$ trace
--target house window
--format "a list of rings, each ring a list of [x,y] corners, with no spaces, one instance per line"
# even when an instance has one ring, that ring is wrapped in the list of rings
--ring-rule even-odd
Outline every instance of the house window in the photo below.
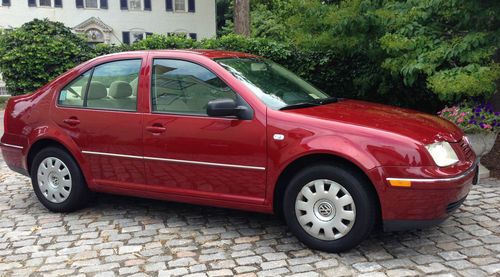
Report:
[[[2,6],[7,7],[11,5],[10,0],[1,0],[0,3],[0,7]]]
[[[52,7],[51,0],[39,0],[39,6],[42,7]]]
[[[154,34],[150,32],[138,31],[131,31],[129,32],[122,32],[123,43],[126,44],[131,44],[137,41],[143,40],[144,39],[148,37],[153,35]]]
[[[96,0],[85,0],[85,8],[98,8],[98,1]]]
[[[142,10],[142,0],[129,0],[129,10]]]
[[[175,0],[175,5],[174,7],[175,11],[184,11],[185,13],[186,9],[186,0]]]
[[[168,31],[167,36],[176,36],[184,38],[190,38],[194,40],[197,40],[197,33],[178,32],[169,32]]]

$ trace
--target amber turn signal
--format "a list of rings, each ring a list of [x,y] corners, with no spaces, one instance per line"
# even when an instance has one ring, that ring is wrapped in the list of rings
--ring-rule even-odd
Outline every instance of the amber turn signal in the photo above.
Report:
[[[411,181],[403,180],[392,179],[390,180],[389,181],[390,185],[394,187],[411,187]]]

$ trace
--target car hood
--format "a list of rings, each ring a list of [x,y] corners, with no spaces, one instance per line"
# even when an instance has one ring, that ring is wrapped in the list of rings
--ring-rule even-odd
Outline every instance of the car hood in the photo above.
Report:
[[[372,103],[354,100],[346,100],[342,99],[335,103],[307,108],[289,110],[285,111],[319,119],[339,122],[371,128],[398,134],[411,138],[426,144],[438,141],[456,142],[461,140],[463,136],[462,131],[452,123],[436,116],[412,110],[379,104]]]

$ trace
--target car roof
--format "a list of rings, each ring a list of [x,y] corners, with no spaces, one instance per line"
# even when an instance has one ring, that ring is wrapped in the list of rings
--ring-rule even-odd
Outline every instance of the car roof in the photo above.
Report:
[[[155,54],[176,53],[181,53],[204,56],[211,59],[228,58],[259,58],[259,56],[251,54],[241,52],[221,50],[203,49],[179,49],[177,50],[159,50],[137,51],[130,51],[110,54],[104,56],[118,56],[130,54],[145,53]]]

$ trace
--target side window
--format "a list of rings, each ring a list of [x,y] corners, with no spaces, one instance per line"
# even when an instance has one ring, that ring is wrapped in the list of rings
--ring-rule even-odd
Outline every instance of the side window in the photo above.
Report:
[[[202,115],[207,115],[206,112],[208,102],[217,99],[227,98],[236,100],[236,93],[219,78],[209,70],[197,64],[179,60],[155,59],[153,67],[151,95],[152,99],[152,110],[158,112],[180,113]]]
[[[137,93],[138,77],[141,65],[141,60],[125,60],[121,61],[111,62],[100,65],[94,68],[86,96],[86,107],[91,108],[119,110],[132,111],[137,111]]]
[[[58,102],[59,105],[64,106],[79,107],[83,107],[85,91],[88,82],[91,75],[91,70],[90,70],[80,76],[64,87],[61,91],[59,95]]]

